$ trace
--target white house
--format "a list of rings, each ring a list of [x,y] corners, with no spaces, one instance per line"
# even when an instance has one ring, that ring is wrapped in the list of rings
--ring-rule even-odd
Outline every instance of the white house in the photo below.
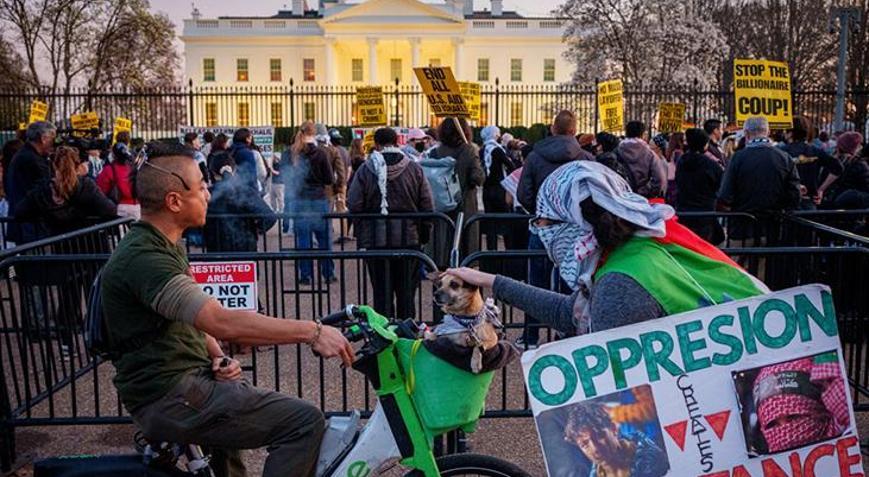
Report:
[[[491,0],[489,10],[473,11],[473,0],[446,0],[442,3],[426,3],[416,0],[368,0],[361,3],[349,3],[345,0],[319,1],[319,9],[311,9],[304,0],[292,0],[292,10],[279,12],[271,17],[222,17],[207,20],[194,10],[192,18],[184,21],[183,36],[186,76],[196,87],[233,88],[286,87],[292,81],[296,87],[346,87],[383,84],[390,92],[397,78],[402,86],[417,85],[412,69],[416,66],[437,65],[450,66],[459,80],[481,82],[484,89],[498,81],[503,86],[555,85],[570,80],[570,65],[563,57],[565,46],[562,40],[564,28],[561,20],[553,17],[525,17],[515,12],[503,10],[502,0]],[[259,122],[255,117],[271,117],[274,124],[287,115],[285,103],[256,104],[248,103],[225,104],[224,100],[216,99],[209,105],[197,104],[206,123]],[[335,116],[335,111],[319,111],[327,106],[316,100],[298,104],[304,117]]]

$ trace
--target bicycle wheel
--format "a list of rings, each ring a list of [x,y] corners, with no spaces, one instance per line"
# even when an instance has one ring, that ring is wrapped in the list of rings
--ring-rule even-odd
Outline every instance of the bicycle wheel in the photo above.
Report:
[[[532,477],[528,473],[512,463],[490,456],[464,453],[444,456],[437,459],[437,463],[441,477]],[[422,474],[415,471],[404,476],[409,477]]]

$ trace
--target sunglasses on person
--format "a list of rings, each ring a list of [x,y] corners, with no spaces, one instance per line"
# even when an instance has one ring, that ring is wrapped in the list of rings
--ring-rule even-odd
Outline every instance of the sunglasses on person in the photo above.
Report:
[[[138,174],[142,167],[146,165],[160,172],[176,177],[181,183],[185,191],[190,191],[190,188],[184,179],[178,174],[165,168],[156,165],[150,162],[145,149],[143,148],[138,154],[135,159],[134,162],[135,169]]]

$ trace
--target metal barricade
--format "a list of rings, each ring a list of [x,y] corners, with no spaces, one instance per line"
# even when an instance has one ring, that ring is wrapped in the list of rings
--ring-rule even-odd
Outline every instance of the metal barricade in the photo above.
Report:
[[[10,257],[20,255],[78,254],[110,253],[128,230],[133,218],[118,218],[113,220],[101,222],[78,230],[58,235],[46,237],[38,240],[22,244],[0,251],[0,260]],[[11,222],[3,220],[2,225],[5,229]]]

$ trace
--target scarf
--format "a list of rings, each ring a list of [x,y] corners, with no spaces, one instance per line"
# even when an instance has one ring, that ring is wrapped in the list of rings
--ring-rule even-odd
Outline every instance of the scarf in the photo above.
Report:
[[[368,157],[369,165],[374,171],[377,178],[378,188],[381,194],[381,198],[380,211],[381,215],[388,215],[387,184],[387,165],[383,153],[396,153],[406,155],[398,148],[393,146],[383,147],[382,152],[375,149]]]
[[[496,126],[486,126],[481,132],[481,136],[484,141],[484,164],[487,177],[490,173],[492,161],[492,153],[497,148],[504,149],[497,140],[500,135],[500,129]]]

